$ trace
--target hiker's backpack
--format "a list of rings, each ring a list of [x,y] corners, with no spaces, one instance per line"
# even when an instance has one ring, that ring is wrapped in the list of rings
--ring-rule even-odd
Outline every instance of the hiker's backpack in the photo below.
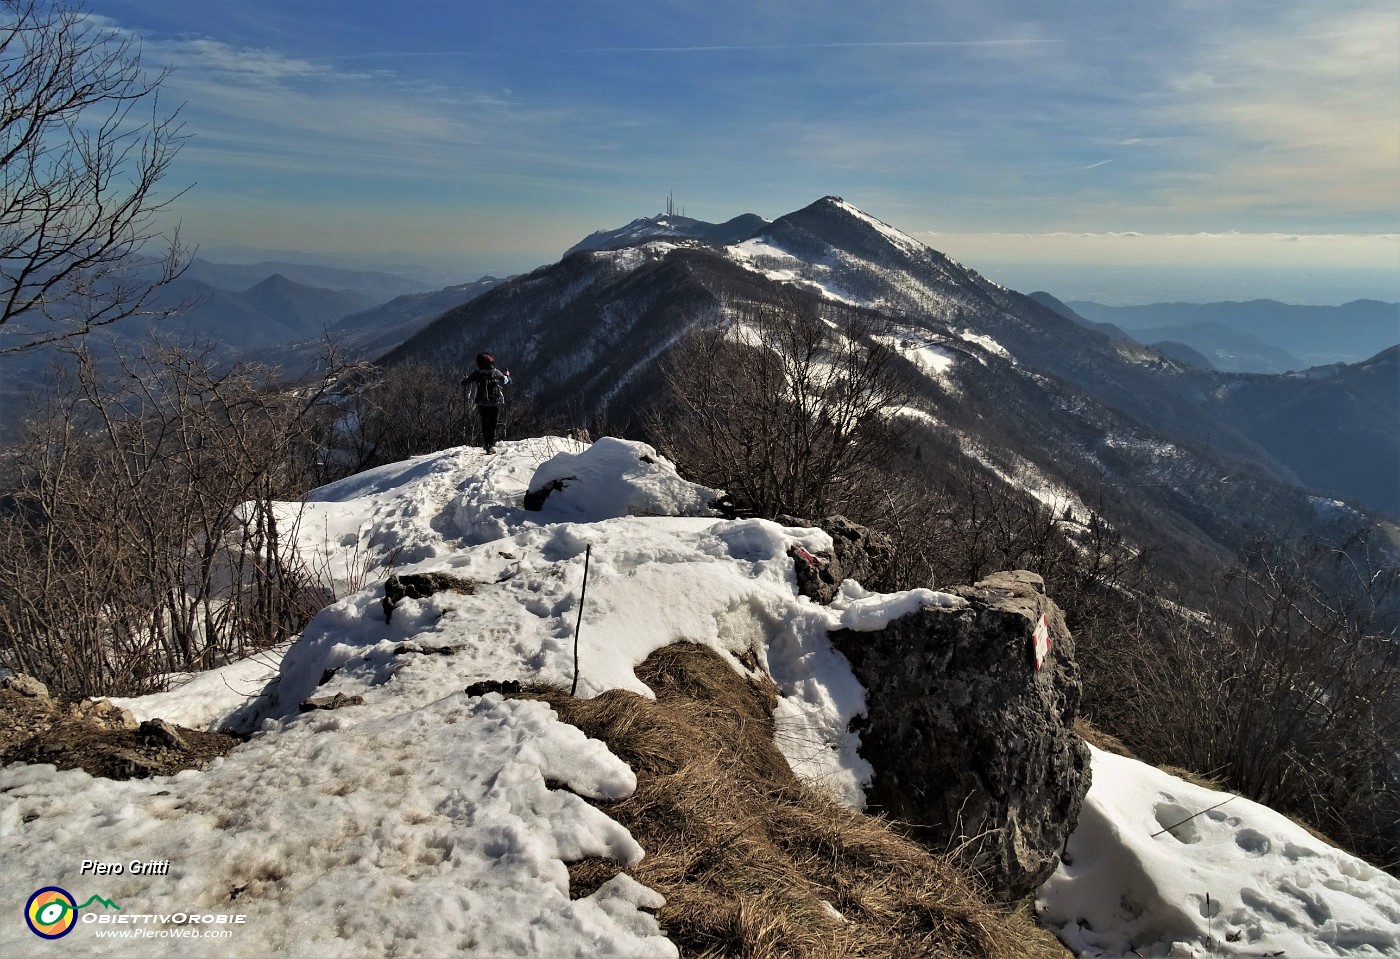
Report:
[[[476,381],[475,404],[481,406],[499,406],[504,404],[504,396],[503,385],[509,381],[506,375],[492,368],[484,370],[478,370],[474,377]]]

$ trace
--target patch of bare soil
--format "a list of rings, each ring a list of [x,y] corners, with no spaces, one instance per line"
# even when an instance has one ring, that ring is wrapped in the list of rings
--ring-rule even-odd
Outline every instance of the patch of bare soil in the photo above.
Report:
[[[62,770],[80,768],[95,776],[113,779],[148,778],[201,767],[213,759],[226,754],[244,740],[231,735],[191,729],[157,720],[137,723],[130,713],[104,700],[65,705],[51,699],[41,685],[11,679],[0,685],[0,766],[15,763],[51,764]]]

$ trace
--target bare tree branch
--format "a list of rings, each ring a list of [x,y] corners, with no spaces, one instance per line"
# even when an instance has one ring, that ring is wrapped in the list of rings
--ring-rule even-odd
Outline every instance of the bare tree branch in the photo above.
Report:
[[[151,294],[180,275],[189,262],[189,251],[181,246],[178,229],[163,237],[155,222],[183,191],[163,197],[156,190],[184,141],[178,108],[166,114],[161,107],[158,90],[168,74],[149,75],[142,69],[140,46],[131,37],[103,28],[82,11],[44,4],[37,0],[0,0],[0,80],[4,88],[0,109],[0,356],[84,335],[94,329],[132,316],[165,317],[176,310],[150,307]],[[161,247],[158,257],[143,253],[152,242]]]

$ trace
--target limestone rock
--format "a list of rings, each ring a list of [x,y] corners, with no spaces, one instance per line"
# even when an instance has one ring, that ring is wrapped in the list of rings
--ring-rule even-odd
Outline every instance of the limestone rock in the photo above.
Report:
[[[950,590],[970,601],[963,607],[932,607],[898,618],[879,632],[839,631],[831,635],[866,688],[868,714],[860,728],[862,754],[876,769],[869,794],[872,805],[915,825],[925,842],[937,849],[958,848],[1007,899],[1019,898],[1043,882],[1056,867],[1061,849],[1076,822],[1090,779],[1088,750],[1072,729],[1082,694],[1071,636],[1058,607],[1045,595],[1043,580],[1032,572],[997,573],[971,587]],[[1041,669],[1036,668],[1034,650],[1036,630],[1043,620],[1050,644]]]
[[[37,698],[49,698],[49,693],[45,684],[34,678],[23,674],[13,674],[0,681],[0,689],[10,690],[25,696]]]
[[[162,719],[157,718],[141,723],[137,729],[137,735],[140,740],[154,747],[175,750],[181,752],[188,752],[190,748],[182,734],[175,726]]]
[[[358,695],[349,695],[342,693],[337,693],[332,696],[315,697],[307,700],[300,704],[298,708],[298,713],[305,713],[315,711],[333,710],[349,706],[364,705],[365,701],[363,697]]]
[[[72,718],[99,728],[133,730],[139,725],[133,713],[128,709],[118,706],[106,699],[99,700],[85,700],[76,704],[72,709]]]
[[[87,701],[72,708],[63,708],[47,698],[26,697],[8,689],[0,690],[0,763],[49,763],[60,769],[82,768],[92,775],[120,779],[166,775],[201,766],[236,747],[242,741],[239,737],[179,727],[158,718],[137,725],[129,713],[106,701]]]

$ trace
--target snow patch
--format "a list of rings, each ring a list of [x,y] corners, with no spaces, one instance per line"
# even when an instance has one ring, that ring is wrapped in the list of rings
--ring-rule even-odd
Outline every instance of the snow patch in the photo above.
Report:
[[[945,384],[952,383],[950,373],[958,361],[958,356],[942,344],[942,337],[913,327],[895,334],[879,335],[875,339],[915,364],[918,369],[929,377]]]
[[[929,426],[937,427],[942,425],[942,421],[929,412],[916,407],[908,406],[903,406],[892,409],[891,414],[919,421]]]
[[[1014,364],[1017,363],[1009,351],[993,338],[987,335],[977,333],[969,329],[953,330],[957,336],[965,341],[976,344],[985,350]]]
[[[137,697],[112,697],[111,701],[116,705],[130,709],[138,721],[160,718],[189,728],[217,731],[229,715],[261,692],[265,686],[279,675],[283,658],[292,643],[285,643],[222,667],[199,673],[167,676],[166,681],[170,688],[163,692]]]
[[[1039,918],[1078,954],[1199,957],[1280,955],[1291,956],[1383,956],[1400,951],[1400,881],[1322,842],[1284,816],[1245,798],[1199,787],[1147,765],[1091,747],[1092,784],[1062,864],[1037,893]]]
[[[967,600],[954,595],[923,588],[888,594],[870,593],[853,580],[846,580],[829,608],[838,615],[839,628],[867,633],[882,630],[893,620],[929,607],[955,608],[967,605]]]
[[[918,240],[875,218],[840,198],[830,198],[831,203],[876,230],[898,248],[909,254],[917,254],[927,251],[927,247]]]
[[[5,767],[0,805],[0,875],[16,890],[56,884],[84,898],[97,892],[119,905],[123,915],[239,913],[247,917],[229,940],[181,939],[180,954],[207,957],[235,955],[678,955],[644,907],[656,900],[624,882],[571,901],[565,863],[592,855],[634,865],[645,853],[625,830],[580,796],[614,800],[630,794],[636,782],[629,767],[538,702],[466,697],[460,690],[441,699],[359,720],[354,708],[304,719],[259,737],[202,772],[119,783],[37,765]],[[169,874],[155,879],[128,874],[94,879],[79,872],[82,861],[169,860]],[[82,955],[132,955],[130,941],[97,938],[95,925],[80,924],[64,945]],[[35,940],[21,922],[0,924],[0,946],[7,955],[32,955]]]
[[[623,247],[619,249],[594,251],[593,255],[599,258],[610,260],[617,269],[628,271],[634,270],[649,262],[664,258],[671,251],[678,248],[681,244],[665,240],[652,240],[645,243]]]
[[[830,280],[831,266],[824,264],[813,264],[801,259],[782,248],[762,238],[755,238],[725,248],[726,255],[743,268],[776,282],[790,284],[810,289],[827,299],[851,305],[869,305],[855,298]]]
[[[722,492],[682,480],[672,464],[649,445],[604,437],[580,452],[561,452],[539,466],[529,484],[531,490],[540,490],[553,483],[562,487],[549,495],[540,511],[540,520],[589,523],[620,516],[714,516],[709,505],[722,497]]]

